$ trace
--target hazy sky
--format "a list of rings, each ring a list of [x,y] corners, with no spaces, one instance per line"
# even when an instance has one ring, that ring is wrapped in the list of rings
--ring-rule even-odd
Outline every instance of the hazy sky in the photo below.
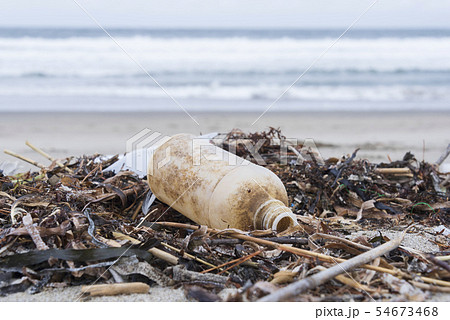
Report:
[[[83,6],[105,27],[191,27],[196,28],[219,27],[225,28],[244,27],[272,28],[277,27],[323,28],[332,27],[346,27],[356,19],[374,0],[287,0],[283,1],[267,0],[228,0],[224,1],[204,0],[163,0],[159,1],[149,0],[76,0]],[[379,0],[377,4],[363,17],[356,27],[401,28],[450,28],[450,0]],[[71,0],[0,0],[0,26],[21,26],[96,27],[93,23],[79,7]]]

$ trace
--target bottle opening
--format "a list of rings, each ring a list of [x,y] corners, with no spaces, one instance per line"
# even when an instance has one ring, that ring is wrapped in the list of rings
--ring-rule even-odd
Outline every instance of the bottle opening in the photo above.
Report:
[[[256,212],[254,221],[255,225],[255,229],[271,229],[277,232],[281,232],[297,224],[295,215],[293,215],[292,211],[287,207],[279,200],[271,199],[260,206]]]
[[[279,221],[278,222],[275,227],[277,233],[287,230],[290,227],[294,225],[294,223],[291,217],[287,216],[285,217],[284,217]]]

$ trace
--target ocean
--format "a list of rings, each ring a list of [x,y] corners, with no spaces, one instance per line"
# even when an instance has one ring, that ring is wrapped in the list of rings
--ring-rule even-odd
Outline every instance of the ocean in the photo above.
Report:
[[[297,79],[309,68],[307,72],[271,107],[270,111],[394,111],[417,110],[450,111],[450,30],[351,30],[311,66],[314,61],[338,38],[343,30],[176,30],[114,29],[108,30],[123,50],[100,29],[4,29],[0,30],[0,111],[120,111],[124,112],[143,111],[180,111],[179,104],[189,111],[265,111]]]

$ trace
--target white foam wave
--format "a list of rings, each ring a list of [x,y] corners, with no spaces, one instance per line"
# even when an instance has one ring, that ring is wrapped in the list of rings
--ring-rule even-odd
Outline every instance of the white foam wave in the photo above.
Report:
[[[284,95],[283,99],[290,100],[317,101],[397,101],[402,102],[415,101],[450,101],[450,89],[446,86],[407,86],[400,85],[396,86],[296,86],[292,88]],[[49,87],[31,86],[23,87],[15,86],[11,87],[0,86],[0,96],[13,96],[68,97],[72,96],[87,97],[108,97],[131,98],[166,98],[166,93],[160,88],[155,86],[151,87],[91,86],[65,86]],[[226,86],[214,84],[209,86],[181,86],[165,87],[166,91],[172,96],[178,99],[209,99],[232,100],[238,99],[243,100],[275,100],[287,87],[280,85],[266,85],[262,84],[256,85]]]
[[[116,39],[130,55],[132,55],[149,73],[180,72],[274,72],[279,73],[305,69],[324,50],[332,43],[334,39],[303,39],[281,38],[269,39],[235,38],[158,38],[135,36]],[[132,76],[142,71],[110,38],[75,38],[59,39],[37,38],[0,38],[0,77],[19,77],[25,74],[47,74],[56,76],[81,77]],[[450,70],[450,60],[448,56],[450,49],[450,38],[378,38],[376,39],[342,39],[315,65],[314,69],[326,71],[352,70],[390,72],[398,70],[426,70],[431,71]]]

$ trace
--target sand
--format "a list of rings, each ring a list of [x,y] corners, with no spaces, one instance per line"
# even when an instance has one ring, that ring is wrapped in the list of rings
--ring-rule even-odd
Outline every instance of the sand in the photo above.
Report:
[[[375,113],[371,112],[349,113],[268,113],[252,125],[260,114],[256,113],[197,113],[193,115],[199,126],[186,113],[149,113],[0,113],[2,126],[0,132],[0,149],[9,149],[47,164],[46,160],[25,146],[26,139],[54,156],[63,158],[67,156],[98,153],[111,155],[126,152],[126,140],[144,128],[170,135],[182,132],[194,133],[227,132],[235,127],[247,131],[257,131],[266,129],[270,126],[281,128],[285,136],[302,141],[306,138],[313,138],[324,158],[352,153],[356,148],[360,148],[359,157],[378,162],[401,159],[407,151],[413,152],[418,160],[435,161],[450,142],[450,113],[441,112],[427,113],[420,112],[390,113]],[[0,153],[0,162],[4,160],[15,161],[11,156]]]
[[[134,294],[126,295],[90,297],[85,299],[79,300],[81,287],[77,286],[72,287],[60,288],[46,288],[41,292],[33,295],[23,292],[12,294],[4,297],[0,297],[0,302],[76,302],[80,301],[101,302],[177,302],[187,302],[191,300],[186,298],[184,291],[182,288],[175,289],[158,287],[151,287],[148,294]]]

